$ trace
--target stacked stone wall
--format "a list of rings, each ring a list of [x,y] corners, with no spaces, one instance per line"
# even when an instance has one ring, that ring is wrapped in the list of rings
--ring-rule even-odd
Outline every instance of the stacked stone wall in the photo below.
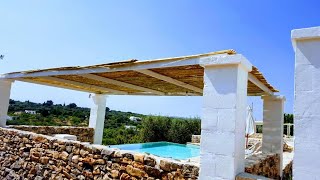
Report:
[[[280,156],[277,154],[270,154],[258,153],[248,157],[247,158],[245,162],[245,172],[256,175],[263,176],[269,178],[276,179],[280,179],[279,164],[280,166]]]
[[[283,172],[283,176],[282,180],[291,180],[293,178],[292,175],[292,161],[284,168]]]
[[[99,145],[89,145],[75,141],[56,139],[52,137],[14,129],[0,128],[0,179],[35,179],[39,180],[50,179],[78,179],[82,180],[86,179],[105,180],[111,179],[132,180],[142,179],[149,180],[157,180],[155,179],[168,180],[174,179],[181,180],[190,180],[197,179],[200,168],[194,165],[169,159],[165,159],[145,154],[138,154],[133,152],[114,149]]]
[[[15,125],[13,126],[9,126],[9,127],[20,130],[33,132],[38,134],[42,134],[51,136],[55,134],[69,134],[77,136],[77,140],[80,141],[84,142],[88,142],[92,143],[93,141],[94,133],[94,129],[92,128],[86,127],[82,127],[62,126],[35,126]]]

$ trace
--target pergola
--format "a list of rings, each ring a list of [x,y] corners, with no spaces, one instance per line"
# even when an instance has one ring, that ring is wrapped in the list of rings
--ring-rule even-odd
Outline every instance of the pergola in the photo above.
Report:
[[[233,49],[202,54],[144,61],[133,60],[90,66],[65,67],[28,71],[16,72],[0,75],[0,127],[6,126],[6,119],[9,103],[11,84],[15,81],[20,81],[56,87],[86,92],[95,93],[92,97],[95,106],[91,107],[89,126],[95,129],[94,144],[101,144],[105,117],[106,95],[139,95],[162,96],[203,96],[201,131],[201,151],[200,162],[201,166],[200,179],[212,179],[217,178],[232,179],[239,173],[244,172],[245,146],[245,131],[247,96],[262,96],[263,104],[263,152],[270,153],[279,153],[282,158],[283,113],[284,97],[273,95],[279,91],[269,84],[259,70],[255,67],[242,55],[236,53]],[[281,173],[282,159],[280,163]]]

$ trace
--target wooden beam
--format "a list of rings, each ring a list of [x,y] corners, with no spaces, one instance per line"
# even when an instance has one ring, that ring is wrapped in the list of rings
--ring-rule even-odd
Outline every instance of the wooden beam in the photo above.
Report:
[[[273,95],[273,92],[266,86],[253,75],[250,73],[248,73],[248,80],[264,91],[264,92],[268,94]]]
[[[172,78],[167,76],[162,75],[153,71],[146,69],[142,70],[136,70],[137,72],[142,73],[149,76],[156,78],[160,80],[166,81],[167,82],[184,88],[189,89],[198,93],[202,93],[203,91],[203,90],[199,88],[188,84],[178,80]]]
[[[183,59],[179,58],[155,59],[157,60],[149,61],[140,61],[133,63],[115,67],[96,67],[88,68],[84,67],[79,69],[69,70],[56,70],[56,69],[37,72],[32,72],[26,73],[20,72],[0,75],[0,79],[5,79],[25,77],[41,77],[46,76],[69,75],[73,75],[93,73],[100,73],[111,72],[126,71],[146,69],[161,68],[173,67],[180,66],[197,65],[202,61],[206,59],[210,59],[214,57],[226,56],[226,54],[214,54],[204,57],[197,57],[197,56],[190,58]]]
[[[110,84],[112,84],[125,87],[132,89],[139,90],[139,91],[148,92],[158,95],[165,95],[165,93],[163,92],[151,89],[139,86],[127,83],[112,79],[96,75],[92,74],[83,74],[79,75],[79,76],[90,79],[103,82]]]
[[[72,84],[77,86],[81,86],[89,88],[94,88],[100,90],[109,92],[119,94],[128,94],[127,92],[116,90],[108,88],[98,86],[94,85],[86,84],[87,83],[82,83],[74,81],[68,80],[63,79],[54,77],[41,77],[44,79],[50,80],[63,83],[68,84]]]
[[[62,85],[58,85],[45,82],[37,81],[29,79],[20,78],[16,78],[15,80],[23,82],[31,83],[35,84],[48,86],[61,88],[71,90],[86,92],[91,93],[99,93],[96,91],[92,91],[84,89],[71,87]]]

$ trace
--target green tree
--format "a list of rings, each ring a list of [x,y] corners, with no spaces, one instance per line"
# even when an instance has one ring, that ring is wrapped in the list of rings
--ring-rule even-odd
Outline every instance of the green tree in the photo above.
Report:
[[[69,103],[71,104],[67,105],[67,107],[72,108],[76,108],[78,106],[74,103]]]
[[[143,120],[142,124],[141,135],[143,141],[145,142],[149,142],[166,141],[167,139],[168,133],[171,126],[171,121],[169,117],[157,116],[148,116]]]

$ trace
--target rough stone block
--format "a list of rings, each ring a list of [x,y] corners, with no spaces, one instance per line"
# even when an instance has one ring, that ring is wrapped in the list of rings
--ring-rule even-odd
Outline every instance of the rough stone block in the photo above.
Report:
[[[61,139],[73,140],[76,141],[77,139],[78,138],[74,135],[66,134],[55,134],[53,137]]]

